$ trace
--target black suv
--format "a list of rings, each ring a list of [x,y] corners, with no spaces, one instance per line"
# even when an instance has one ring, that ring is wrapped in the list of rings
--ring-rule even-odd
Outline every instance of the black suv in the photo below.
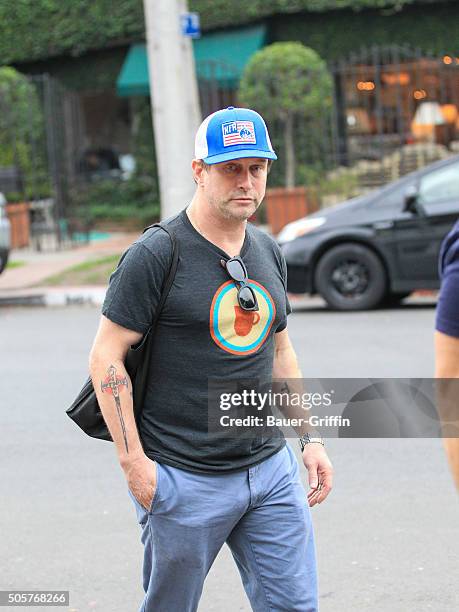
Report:
[[[332,308],[340,310],[361,310],[373,308],[380,304],[399,301],[416,289],[435,289],[439,288],[438,258],[441,241],[459,216],[459,154],[411,173],[381,189],[318,212],[286,225],[277,238],[288,264],[288,290],[293,293],[319,293]]]

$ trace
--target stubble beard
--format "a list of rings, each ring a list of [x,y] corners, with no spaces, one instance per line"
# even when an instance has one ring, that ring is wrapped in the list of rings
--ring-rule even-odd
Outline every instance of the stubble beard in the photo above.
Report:
[[[222,199],[211,199],[211,203],[225,219],[232,221],[245,221],[253,215],[260,205],[260,201],[254,196],[252,206],[238,210],[231,207],[232,198]]]

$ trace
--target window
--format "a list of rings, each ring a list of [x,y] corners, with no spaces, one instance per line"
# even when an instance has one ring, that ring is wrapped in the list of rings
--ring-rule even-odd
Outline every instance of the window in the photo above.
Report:
[[[402,183],[383,190],[378,200],[378,204],[382,206],[387,209],[400,209],[404,204],[405,198],[409,185],[405,180]]]
[[[454,163],[425,175],[420,181],[419,192],[419,200],[421,204],[428,204],[440,201],[455,199],[459,200],[459,163]]]

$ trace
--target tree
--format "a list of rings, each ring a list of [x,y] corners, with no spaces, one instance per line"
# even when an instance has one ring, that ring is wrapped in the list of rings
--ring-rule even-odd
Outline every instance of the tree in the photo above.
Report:
[[[254,54],[246,67],[239,86],[239,103],[258,111],[269,122],[281,122],[285,147],[286,164],[285,183],[287,187],[295,186],[296,168],[294,125],[301,121],[313,126],[319,116],[328,111],[331,107],[332,80],[325,63],[315,51],[297,42],[279,42],[268,46]]]
[[[46,169],[46,154],[44,148],[45,138],[44,119],[36,89],[29,81],[28,78],[11,67],[0,67],[0,167],[15,166],[20,170],[25,181],[26,191],[29,182],[34,182],[37,189],[46,192],[49,188]],[[21,194],[8,194],[9,200],[14,199]]]

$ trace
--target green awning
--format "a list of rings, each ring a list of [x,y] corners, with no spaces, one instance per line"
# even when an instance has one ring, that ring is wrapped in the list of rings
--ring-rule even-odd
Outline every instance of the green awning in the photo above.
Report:
[[[266,38],[266,25],[261,25],[253,27],[223,31],[207,34],[201,38],[193,41],[195,61],[198,78],[210,79],[214,78],[223,84],[231,82],[236,86],[251,56],[264,46]]]
[[[131,46],[124,61],[116,83],[117,92],[119,96],[149,95],[149,86],[148,63],[145,44],[139,43]]]
[[[264,46],[266,38],[266,25],[260,25],[251,27],[230,30],[206,34],[201,38],[193,40],[193,46],[198,79],[216,80],[221,86],[230,87],[236,87],[246,65],[251,56],[257,51]],[[145,43],[131,45],[117,80],[117,92],[119,96],[149,95],[148,63]]]

